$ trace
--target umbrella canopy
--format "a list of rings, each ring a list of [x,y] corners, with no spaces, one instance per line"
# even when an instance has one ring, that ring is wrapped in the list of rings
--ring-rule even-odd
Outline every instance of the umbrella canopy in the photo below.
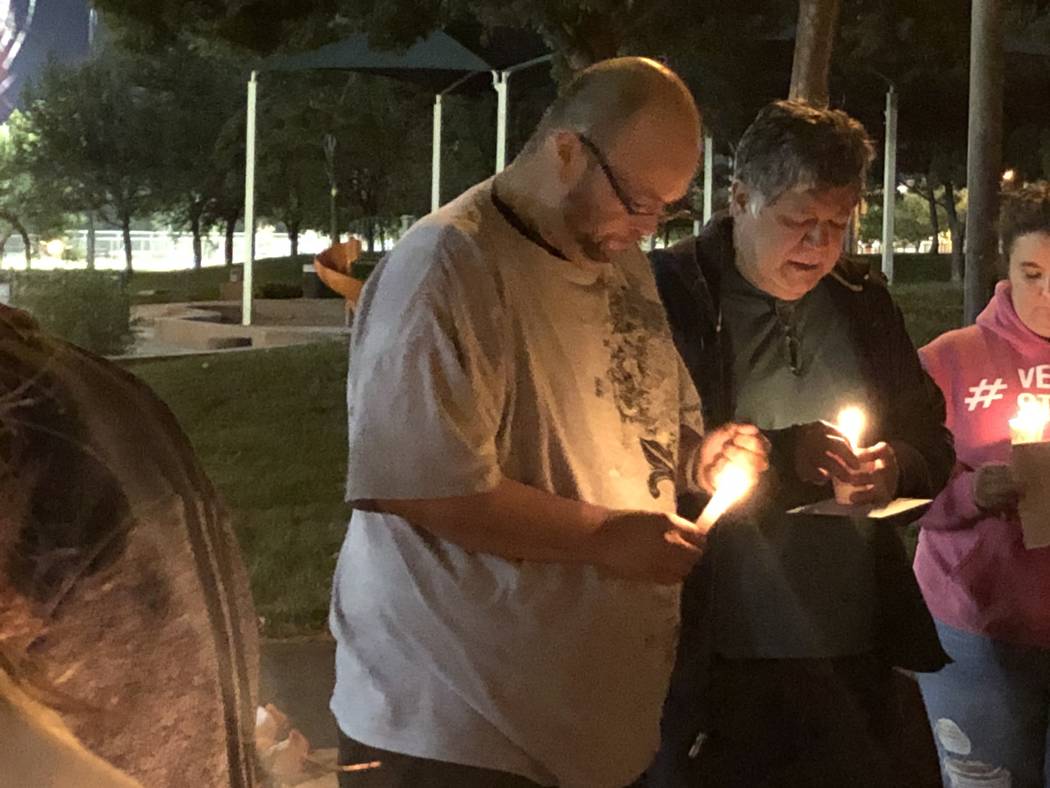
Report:
[[[270,58],[260,66],[259,71],[301,71],[318,70],[363,71],[397,78],[440,90],[446,87],[460,75],[491,71],[494,67],[445,32],[437,31],[418,41],[405,50],[388,50],[371,48],[366,33],[361,33],[307,52]]]

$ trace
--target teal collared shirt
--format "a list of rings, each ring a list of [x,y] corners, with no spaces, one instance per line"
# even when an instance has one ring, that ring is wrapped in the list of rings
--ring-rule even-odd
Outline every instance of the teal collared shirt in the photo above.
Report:
[[[772,511],[750,520],[727,520],[716,535],[713,556],[716,561],[715,649],[725,656],[740,658],[808,658],[842,656],[871,650],[874,609],[874,578],[864,521],[813,519]],[[736,406],[733,420],[752,423],[764,429],[779,429],[820,420],[834,421],[840,408],[853,404],[867,409],[871,407],[848,316],[839,311],[824,281],[796,302],[780,301],[754,287],[730,265],[721,286],[723,341],[730,356]]]

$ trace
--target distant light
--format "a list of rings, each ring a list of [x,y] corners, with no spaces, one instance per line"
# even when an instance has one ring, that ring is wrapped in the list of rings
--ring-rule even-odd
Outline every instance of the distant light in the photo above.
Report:
[[[1002,181],[1005,183],[1012,183],[1016,178],[1016,171],[1013,169],[1009,169],[1002,173]]]
[[[44,247],[46,254],[50,257],[60,259],[67,248],[65,244],[61,239],[54,239],[45,243]]]
[[[897,190],[899,194],[904,195],[908,193],[909,189],[907,185],[902,183],[897,186]]]

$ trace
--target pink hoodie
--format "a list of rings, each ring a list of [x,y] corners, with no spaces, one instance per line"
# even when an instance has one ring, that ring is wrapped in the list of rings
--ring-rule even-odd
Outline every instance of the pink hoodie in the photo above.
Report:
[[[1013,643],[1050,648],[1050,548],[1025,550],[1017,515],[1003,519],[978,510],[973,499],[974,470],[984,464],[1010,462],[1009,420],[1017,411],[1019,399],[1037,398],[1050,408],[1050,342],[1031,331],[1018,317],[1011,301],[1009,282],[1000,282],[991,301],[978,318],[976,325],[944,334],[919,351],[922,362],[945,395],[948,425],[956,439],[957,464],[954,475],[921,522],[922,527],[914,568],[932,615],[951,626]]]

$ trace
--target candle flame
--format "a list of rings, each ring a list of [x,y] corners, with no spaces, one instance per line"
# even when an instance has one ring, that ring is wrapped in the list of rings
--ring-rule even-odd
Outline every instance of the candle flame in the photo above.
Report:
[[[856,406],[844,407],[839,413],[836,427],[848,441],[853,451],[860,451],[860,442],[866,426],[866,415],[863,409]]]
[[[704,509],[697,523],[701,529],[710,528],[730,508],[745,497],[754,485],[756,481],[754,474],[744,467],[738,464],[730,462],[714,477],[714,492]]]
[[[1035,443],[1042,442],[1045,428],[1050,419],[1050,411],[1037,401],[1030,400],[1020,404],[1016,416],[1009,421],[1012,443]]]

